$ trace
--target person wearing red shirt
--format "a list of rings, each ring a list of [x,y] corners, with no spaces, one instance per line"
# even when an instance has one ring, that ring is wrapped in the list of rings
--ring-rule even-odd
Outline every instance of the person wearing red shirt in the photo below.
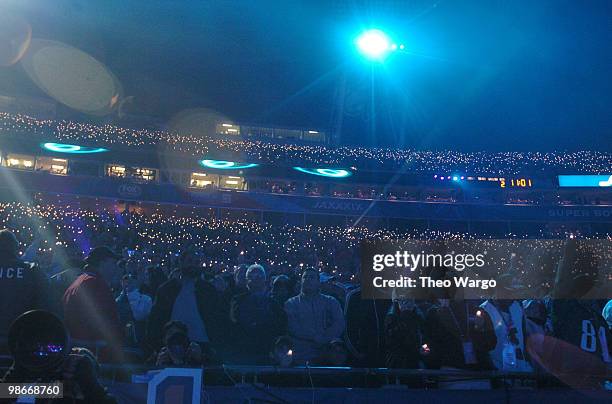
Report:
[[[104,246],[94,248],[85,260],[84,272],[68,287],[63,296],[63,305],[65,322],[72,338],[76,340],[77,344],[86,346],[95,351],[99,351],[99,360],[117,362],[122,360],[122,331],[119,319],[118,309],[110,286],[117,269],[116,264],[119,258],[110,248]]]

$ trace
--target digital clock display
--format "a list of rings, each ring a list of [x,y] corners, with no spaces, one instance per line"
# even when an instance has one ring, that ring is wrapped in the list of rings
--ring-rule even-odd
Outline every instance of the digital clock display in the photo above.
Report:
[[[533,183],[532,179],[528,178],[499,178],[499,184],[501,188],[528,188],[532,187]]]

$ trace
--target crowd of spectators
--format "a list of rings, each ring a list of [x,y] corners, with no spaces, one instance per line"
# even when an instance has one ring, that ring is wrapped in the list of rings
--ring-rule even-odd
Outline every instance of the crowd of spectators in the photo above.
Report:
[[[606,302],[581,303],[575,307],[568,303],[454,300],[437,298],[422,302],[401,298],[390,302],[361,300],[358,286],[358,244],[365,240],[391,240],[399,238],[465,240],[479,235],[430,231],[369,230],[359,227],[276,226],[244,220],[232,220],[77,208],[65,206],[1,203],[0,208],[0,228],[12,229],[0,233],[0,251],[20,262],[35,262],[23,271],[37,271],[46,281],[44,308],[60,314],[76,343],[91,349],[100,360],[114,362],[143,362],[153,366],[194,366],[224,363],[288,366],[299,365],[329,365],[384,366],[406,368],[500,369],[526,371],[547,365],[556,352],[548,351],[547,337],[575,341],[573,328],[582,326],[561,313],[584,313],[594,330],[606,323],[601,313]],[[603,338],[578,348],[610,361],[604,327]],[[548,373],[566,372],[573,367],[563,362],[564,368],[545,368]],[[498,320],[510,324],[511,332],[500,332],[497,326]],[[609,261],[612,256],[610,249],[596,252]],[[529,270],[524,262],[513,262],[525,272]],[[511,355],[506,352],[508,343],[517,348]],[[508,271],[507,262],[500,274]]]
[[[233,139],[214,135],[204,136],[156,130],[142,129],[138,130],[109,125],[98,126],[93,124],[59,120],[43,120],[24,115],[0,112],[0,134],[4,136],[18,136],[37,137],[69,143],[80,143],[99,146],[140,148],[147,147],[179,152],[202,157],[253,162],[289,164],[337,166],[395,170],[403,168],[419,172],[443,173],[458,171],[477,174],[506,175],[528,172],[608,173],[612,164],[612,154],[598,151],[552,152],[461,152],[448,150],[440,151],[426,151],[406,149],[354,147],[350,146],[331,146],[316,144],[291,144],[242,138]]]

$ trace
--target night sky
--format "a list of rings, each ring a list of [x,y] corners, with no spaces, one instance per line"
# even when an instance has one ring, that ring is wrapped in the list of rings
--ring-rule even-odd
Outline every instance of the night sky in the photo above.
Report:
[[[47,1],[9,0],[0,2],[0,13],[18,14],[31,25],[33,37],[58,41],[82,50],[104,64],[117,78],[123,89],[123,97],[132,96],[125,107],[129,113],[151,116],[168,123],[185,109],[210,108],[234,121],[270,125],[339,130],[341,143],[436,149],[483,150],[560,150],[595,149],[612,152],[612,1],[460,1],[267,1],[181,1],[161,0]],[[395,41],[406,44],[407,53],[391,55],[382,65],[365,62],[354,50],[352,41],[363,29],[373,27],[388,31]],[[45,96],[18,64],[0,68],[0,94]],[[64,107],[59,113],[72,119],[100,121],[101,117],[89,117]],[[121,125],[121,118],[115,113],[102,119]]]

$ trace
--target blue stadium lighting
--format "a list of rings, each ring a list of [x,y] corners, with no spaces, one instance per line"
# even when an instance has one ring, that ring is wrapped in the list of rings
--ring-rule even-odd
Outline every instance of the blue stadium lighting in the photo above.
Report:
[[[389,52],[393,50],[393,47],[389,38],[385,33],[377,29],[371,29],[364,32],[356,39],[356,44],[360,52],[367,58],[373,60],[382,60]]]
[[[223,170],[227,170],[246,169],[256,167],[258,166],[258,164],[252,163],[245,163],[228,161],[218,160],[210,160],[206,159],[199,162],[203,167]]]
[[[87,154],[105,152],[109,150],[105,148],[97,148],[82,146],[68,144],[58,143],[44,143],[40,146],[46,150],[59,153],[78,154]]]
[[[292,167],[296,170],[308,174],[321,176],[325,177],[336,178],[345,178],[350,176],[353,174],[349,170],[341,169],[315,168],[317,169],[297,167]]]
[[[459,177],[455,176],[452,177],[453,181],[459,181]]]

